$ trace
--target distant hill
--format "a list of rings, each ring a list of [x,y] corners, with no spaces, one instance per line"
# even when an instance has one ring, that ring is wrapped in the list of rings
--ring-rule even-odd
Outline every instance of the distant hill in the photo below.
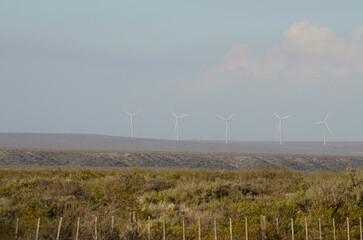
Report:
[[[241,170],[275,168],[285,167],[292,170],[305,171],[345,171],[347,167],[357,168],[363,165],[363,157],[334,156],[312,155],[255,154],[237,153],[204,153],[182,152],[162,152],[140,151],[91,150],[68,150],[36,149],[0,149],[0,165],[3,166],[60,166],[83,167],[133,167],[174,168],[196,169],[194,168]]]
[[[324,147],[321,142],[285,142],[282,146],[277,142],[233,142],[226,144],[221,141],[183,141],[150,139],[134,138],[112,136],[81,134],[49,134],[27,133],[0,133],[0,148],[41,148],[64,149],[110,150],[147,151],[193,152],[217,152],[240,153],[296,154],[325,155],[363,156],[363,142],[329,142]]]
[[[96,135],[74,134],[44,134],[22,133],[0,133],[0,165],[5,166],[73,166],[96,167],[145,167],[168,168],[210,168],[243,170],[250,169],[279,168],[283,166],[293,170],[306,171],[344,171],[348,167],[356,168],[363,166],[363,143],[359,142],[345,143],[330,143],[323,147],[321,143],[303,142],[288,142],[281,146],[276,142],[232,142],[228,144],[215,141],[182,141],[146,139]]]

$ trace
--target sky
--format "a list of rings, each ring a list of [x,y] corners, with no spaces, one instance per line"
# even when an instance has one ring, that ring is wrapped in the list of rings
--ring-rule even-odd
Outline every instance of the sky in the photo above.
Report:
[[[278,141],[278,120],[270,111],[283,115],[294,114],[283,122],[283,136],[285,141],[322,141],[323,127],[311,123],[323,120],[330,111],[327,122],[332,131],[327,137],[327,141],[363,141],[363,93],[363,1],[311,0],[300,1],[290,0],[269,1],[219,0],[186,0],[122,1],[108,0],[48,1],[44,0],[22,1],[3,0],[0,4],[0,132],[65,133],[79,133],[130,136],[130,118],[123,111],[135,112],[141,110],[134,120],[135,137],[165,139],[175,139],[177,134],[174,130],[175,118],[170,114],[169,109],[179,115],[192,114],[180,121],[180,138],[184,140],[225,140],[225,123],[215,115],[227,116],[237,113],[229,122],[230,141]]]

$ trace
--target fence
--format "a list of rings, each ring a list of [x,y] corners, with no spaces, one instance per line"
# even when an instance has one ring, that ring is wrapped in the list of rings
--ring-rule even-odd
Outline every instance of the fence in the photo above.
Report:
[[[56,232],[52,233],[47,232],[46,235],[42,234],[42,218],[37,218],[32,228],[28,221],[27,227],[27,231],[22,231],[21,218],[2,220],[2,230],[5,227],[14,229],[3,239],[54,239],[58,240],[63,239],[92,239],[96,240],[107,239],[144,239],[151,240],[158,239],[162,240],[173,239],[194,239],[199,240],[206,239],[210,239],[214,240],[223,239],[235,240],[240,239],[246,240],[287,239],[295,240],[330,239],[334,240],[341,239],[351,240],[355,239],[363,240],[362,229],[362,221],[361,217],[354,219],[347,218],[343,219],[324,219],[320,218],[314,219],[309,219],[301,217],[297,218],[267,218],[264,216],[247,217],[236,219],[229,218],[223,219],[209,218],[211,217],[201,218],[169,217],[153,218],[149,216],[143,219],[138,219],[135,212],[130,215],[129,220],[121,220],[122,224],[118,224],[114,216],[104,218],[102,224],[99,221],[98,217],[86,218],[83,225],[80,217],[73,219],[68,219],[66,226],[64,224],[66,219],[62,217],[51,223]],[[47,228],[49,231],[49,222],[47,222]],[[82,231],[82,227],[87,229],[87,231]]]

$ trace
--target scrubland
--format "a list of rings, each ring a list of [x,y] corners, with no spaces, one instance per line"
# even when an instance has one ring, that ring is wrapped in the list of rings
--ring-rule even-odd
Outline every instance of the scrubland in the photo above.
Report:
[[[3,167],[0,171],[0,239],[12,239],[14,235],[16,218],[19,218],[19,239],[34,239],[37,219],[41,218],[40,231],[40,239],[56,239],[59,218],[63,217],[60,239],[75,239],[77,218],[80,217],[80,239],[94,239],[94,218],[98,217],[98,239],[147,239],[147,222],[150,215],[152,239],[162,239],[162,218],[165,222],[167,239],[182,239],[182,219],[185,218],[186,239],[197,239],[197,222],[200,218],[202,239],[214,239],[213,222],[216,218],[218,239],[229,239],[229,218],[233,219],[233,239],[245,239],[245,217],[248,221],[249,239],[260,239],[260,215],[266,216],[267,224],[267,239],[282,239],[291,238],[291,218],[294,219],[295,239],[305,239],[304,218],[308,221],[309,235],[312,239],[318,237],[318,219],[321,219],[323,238],[332,240],[332,218],[336,221],[337,239],[346,239],[346,218],[349,217],[351,239],[359,239],[359,219],[363,214],[363,168],[349,169],[344,172],[300,172],[283,169],[251,170],[252,171],[162,169],[82,168],[75,169],[65,168],[40,168],[28,170]],[[137,221],[132,223],[129,215],[136,212]],[[113,231],[111,227],[111,216],[115,219]],[[276,228],[276,218],[279,218],[279,229]]]

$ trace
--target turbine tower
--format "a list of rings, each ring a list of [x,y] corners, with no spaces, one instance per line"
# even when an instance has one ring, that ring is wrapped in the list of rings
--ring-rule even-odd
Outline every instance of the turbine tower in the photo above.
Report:
[[[292,114],[287,115],[283,117],[281,117],[277,114],[275,112],[271,111],[274,116],[277,116],[275,117],[279,119],[278,133],[279,131],[280,135],[280,146],[282,143],[282,120],[283,120],[292,116]]]
[[[130,124],[131,134],[131,138],[135,137],[134,136],[134,127],[133,122],[134,116],[138,114],[140,111],[140,110],[136,112],[137,113],[132,114],[126,111],[124,111],[126,114],[130,116]]]
[[[177,141],[179,141],[179,120],[190,115],[191,114],[186,114],[179,116],[176,115],[173,111],[169,110],[172,115],[176,118],[175,129],[177,132]]]
[[[326,129],[330,130],[328,131],[331,132],[331,131],[327,123],[326,122],[328,118],[329,114],[329,112],[328,112],[324,120],[319,122],[315,122],[312,124],[322,124],[324,129],[324,136],[323,145],[326,145]]]
[[[225,141],[227,145],[228,143],[228,120],[229,120],[237,114],[235,113],[233,114],[227,118],[222,117],[218,115],[216,116],[222,119],[223,120],[225,120],[226,126],[226,137]]]

